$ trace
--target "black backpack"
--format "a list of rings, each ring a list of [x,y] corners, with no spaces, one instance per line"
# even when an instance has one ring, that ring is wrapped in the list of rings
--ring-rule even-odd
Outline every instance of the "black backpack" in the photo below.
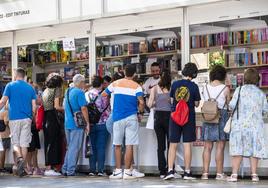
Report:
[[[99,123],[101,117],[103,113],[104,112],[108,109],[109,105],[107,105],[107,106],[104,110],[100,112],[96,105],[96,101],[100,95],[100,94],[92,101],[90,101],[88,105],[87,105],[89,117],[89,120],[91,124],[95,124]]]

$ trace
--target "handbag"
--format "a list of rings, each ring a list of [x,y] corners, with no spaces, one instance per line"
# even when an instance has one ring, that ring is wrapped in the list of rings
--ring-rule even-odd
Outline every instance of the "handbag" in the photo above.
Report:
[[[89,158],[93,155],[93,151],[90,137],[88,134],[86,137],[86,141],[85,144],[86,142],[85,147],[85,158]]]
[[[4,132],[6,130],[6,126],[4,120],[0,120],[0,132]]]
[[[38,107],[36,115],[35,120],[36,129],[39,130],[43,129],[44,115],[45,111],[44,113],[44,106],[42,105],[39,107]]]
[[[209,101],[205,101],[201,109],[201,113],[203,118],[203,122],[208,123],[214,124],[218,124],[220,119],[220,111],[218,107],[218,103],[217,100],[224,90],[225,90],[226,86],[222,89],[215,99],[211,98],[210,94],[208,90],[207,83],[206,85],[206,90],[208,94],[209,99],[207,100]]]
[[[242,86],[241,86],[239,90],[238,97],[235,107],[228,120],[225,125],[224,130],[225,133],[229,134],[231,131],[232,123],[232,119],[235,112],[237,109],[237,119],[239,118],[238,105],[239,107],[240,94]]]
[[[150,111],[148,119],[146,125],[146,129],[149,129],[154,130],[154,114],[155,112],[153,108],[151,108]]]
[[[70,89],[68,89],[67,94],[67,101],[70,108],[70,110],[73,116],[75,123],[75,125],[79,128],[84,128],[88,125],[87,124],[83,115],[81,111],[75,112],[73,110],[70,102],[69,95]]]

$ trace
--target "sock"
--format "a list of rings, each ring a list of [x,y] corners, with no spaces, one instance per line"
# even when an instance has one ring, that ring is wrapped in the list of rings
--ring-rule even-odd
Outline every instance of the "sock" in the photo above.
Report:
[[[115,172],[118,173],[122,172],[122,169],[117,169],[116,167]]]
[[[173,168],[170,168],[169,167],[168,172],[173,171]]]
[[[185,172],[189,174],[190,172],[190,170],[185,170]]]
[[[124,172],[130,174],[132,173],[132,170],[130,169],[125,169]]]

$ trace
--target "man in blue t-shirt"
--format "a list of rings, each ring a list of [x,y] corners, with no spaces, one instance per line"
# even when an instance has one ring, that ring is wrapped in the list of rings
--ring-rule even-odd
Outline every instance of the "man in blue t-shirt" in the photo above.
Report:
[[[74,113],[81,111],[87,124],[85,130],[88,135],[90,128],[90,126],[87,107],[87,103],[83,89],[85,85],[85,77],[80,74],[76,74],[73,78],[74,87],[69,88],[65,95],[64,103],[65,115],[65,131],[66,135],[67,145],[68,146],[64,161],[64,164],[62,168],[62,173],[67,176],[74,176],[78,157],[83,141],[84,129],[77,127],[74,118]]]
[[[29,145],[32,139],[31,130],[32,117],[34,116],[36,109],[36,95],[34,90],[31,85],[24,81],[25,76],[25,72],[23,68],[18,68],[15,73],[15,80],[7,85],[4,91],[3,96],[0,102],[0,109],[9,101],[9,123],[11,134],[11,140],[13,147],[15,153],[17,158],[17,172],[20,177],[26,174],[24,169],[25,167],[25,162],[28,150]]]
[[[183,126],[178,125],[170,118],[169,133],[169,140],[170,144],[168,158],[168,174],[164,179],[166,180],[174,178],[174,172],[173,167],[176,156],[177,146],[181,139],[181,137],[183,138],[185,170],[183,179],[187,180],[191,180],[196,179],[192,175],[190,170],[191,166],[192,152],[191,146],[192,142],[196,141],[196,126],[195,111],[195,107],[199,107],[199,102],[201,99],[199,90],[198,86],[191,80],[197,77],[198,70],[196,65],[193,63],[187,63],[184,68],[182,72],[184,78],[183,80],[175,81],[172,85],[170,95],[173,101],[172,107],[172,111],[175,111],[176,106],[178,102],[182,99],[186,101],[189,108],[189,118],[187,123]]]

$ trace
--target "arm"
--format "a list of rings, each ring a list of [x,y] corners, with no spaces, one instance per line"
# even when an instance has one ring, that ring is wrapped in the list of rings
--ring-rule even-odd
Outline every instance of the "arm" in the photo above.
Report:
[[[2,109],[6,104],[8,100],[8,97],[7,96],[3,96],[0,101],[0,109]]]
[[[56,99],[55,97],[54,104],[54,108],[58,111],[59,111],[63,112],[64,110],[62,106],[60,106],[60,99],[58,96]]]
[[[194,104],[195,102],[195,107],[198,107],[200,103],[201,98],[199,88],[196,84],[195,96],[193,97],[195,97],[194,100],[195,101]]]
[[[152,88],[151,93],[151,94],[147,103],[147,105],[150,109],[151,108],[155,105],[155,97],[157,89],[157,86],[156,86]]]
[[[89,119],[88,110],[86,106],[82,106],[84,107],[81,107],[81,111],[87,124],[87,125],[85,130],[88,135],[90,131],[90,124]]]
[[[229,104],[230,109],[232,109],[232,111],[235,107],[238,99],[239,87],[235,90],[235,91],[233,96]]]
[[[225,95],[226,97],[226,103],[229,104],[231,100],[231,96],[229,87],[226,87]]]
[[[144,99],[141,95],[139,98],[138,96],[138,108],[139,112],[144,112],[144,110],[145,104]]]
[[[36,112],[36,108],[37,108],[36,104],[36,100],[34,99],[32,99],[32,108],[33,118],[35,116]]]

